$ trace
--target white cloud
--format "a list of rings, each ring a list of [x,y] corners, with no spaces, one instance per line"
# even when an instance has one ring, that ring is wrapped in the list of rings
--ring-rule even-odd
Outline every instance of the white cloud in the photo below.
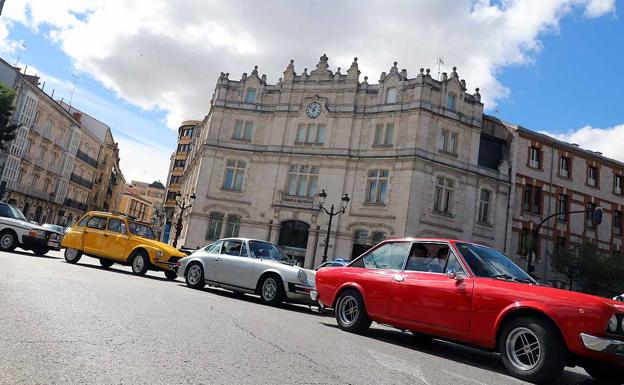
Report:
[[[622,150],[622,145],[624,142],[624,124],[620,124],[609,128],[595,128],[588,125],[576,130],[571,130],[561,134],[546,133],[549,135],[561,140],[571,143],[576,143],[581,147],[588,150],[601,152],[604,156],[624,162],[624,153]]]
[[[128,183],[132,180],[151,182],[155,180],[159,180],[164,184],[166,184],[169,167],[171,150],[156,144],[142,141],[137,141],[129,138],[117,136],[116,140],[119,144],[120,158],[120,167],[125,178]]]
[[[279,78],[290,58],[294,58],[297,73],[305,67],[313,69],[321,53],[328,53],[332,67],[348,68],[354,56],[359,57],[360,69],[374,81],[396,61],[413,77],[420,67],[431,67],[436,74],[435,59],[440,56],[445,58],[444,72],[457,65],[461,77],[467,79],[470,90],[480,86],[483,99],[490,107],[511,91],[496,78],[505,67],[530,63],[541,49],[540,36],[557,30],[561,19],[572,12],[580,12],[591,18],[615,12],[615,0],[509,0],[493,2],[486,0],[456,0],[325,2],[214,0],[25,0],[7,2],[1,23],[22,23],[35,30],[43,25],[50,28],[50,36],[72,59],[77,69],[88,73],[124,99],[145,109],[159,108],[167,111],[167,124],[174,129],[182,119],[201,118],[207,112],[215,80],[221,71],[231,73],[230,78],[237,78],[243,72],[250,72],[256,63],[272,82]],[[0,28],[0,46],[8,40]]]

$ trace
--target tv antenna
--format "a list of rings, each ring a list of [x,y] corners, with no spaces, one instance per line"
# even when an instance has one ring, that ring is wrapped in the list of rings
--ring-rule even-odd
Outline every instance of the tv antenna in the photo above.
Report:
[[[21,43],[19,46],[17,59],[16,60],[14,66],[17,66],[20,60],[23,50],[27,48],[26,44],[25,43]]]
[[[72,103],[72,101],[76,85],[77,79],[78,79],[78,75],[74,73],[72,76],[74,80],[73,81],[72,89],[69,101],[69,107],[71,107]]]
[[[440,79],[440,75],[441,65],[444,64],[444,57],[439,57],[437,58],[438,72],[438,82]]]

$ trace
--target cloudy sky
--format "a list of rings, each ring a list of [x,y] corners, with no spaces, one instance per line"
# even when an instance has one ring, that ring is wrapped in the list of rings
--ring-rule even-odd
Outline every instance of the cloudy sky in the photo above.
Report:
[[[77,87],[71,104],[110,125],[121,149],[122,169],[128,180],[166,180],[169,157],[175,146],[176,127],[184,119],[201,118],[207,113],[215,81],[220,72],[229,72],[234,80],[257,64],[270,81],[277,81],[291,58],[295,60],[295,72],[314,68],[321,53],[329,55],[331,68],[348,68],[354,56],[359,58],[360,69],[374,81],[396,61],[413,77],[421,66],[437,72],[436,58],[444,57],[443,72],[455,66],[470,90],[479,87],[489,112],[533,130],[546,131],[623,161],[624,125],[622,59],[624,29],[616,0],[475,0],[343,1],[247,0],[7,0],[0,19],[0,54],[7,62],[28,65],[27,74],[40,74],[48,92],[55,89],[55,98],[69,98],[74,78]]]

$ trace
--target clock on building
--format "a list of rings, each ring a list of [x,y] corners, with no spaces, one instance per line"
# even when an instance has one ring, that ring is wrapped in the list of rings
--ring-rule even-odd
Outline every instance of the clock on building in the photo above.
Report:
[[[308,104],[306,111],[307,116],[311,118],[315,118],[319,116],[321,112],[321,107],[320,103],[316,102],[311,102],[313,103]]]

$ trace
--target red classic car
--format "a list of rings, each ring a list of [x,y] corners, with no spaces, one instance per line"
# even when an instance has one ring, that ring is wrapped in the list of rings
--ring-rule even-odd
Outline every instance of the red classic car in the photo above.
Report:
[[[431,336],[461,342],[499,352],[506,367],[514,376],[527,381],[541,383],[549,381],[560,375],[566,365],[581,365],[593,377],[606,383],[624,383],[624,304],[609,299],[542,286],[501,253],[491,248],[469,242],[446,239],[422,239],[404,238],[384,241],[344,267],[323,268],[316,273],[316,292],[311,293],[323,306],[334,309],[338,325],[344,330],[357,333],[365,331],[373,321],[412,331],[417,336]]]

